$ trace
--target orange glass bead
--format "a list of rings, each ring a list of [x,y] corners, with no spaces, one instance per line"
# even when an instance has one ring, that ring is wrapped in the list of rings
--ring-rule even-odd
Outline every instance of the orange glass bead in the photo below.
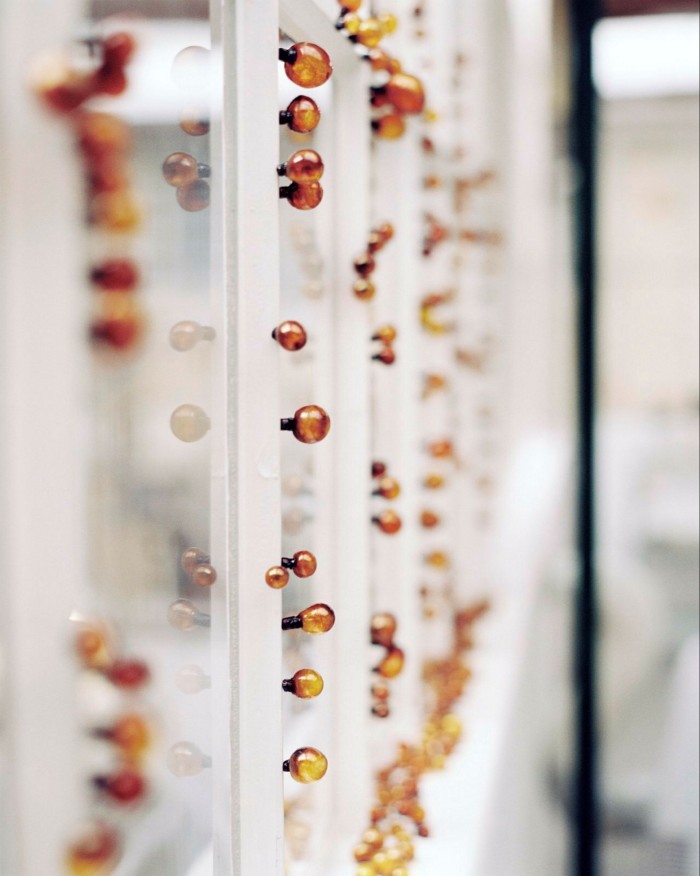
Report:
[[[392,647],[397,629],[398,625],[395,616],[389,613],[378,613],[373,616],[371,623],[371,640],[372,644],[381,646],[388,649]]]
[[[322,780],[328,771],[328,760],[319,750],[312,748],[304,748],[296,751],[283,766],[284,771],[289,773],[294,780],[302,784],[309,784]]]
[[[333,627],[335,623],[335,614],[331,608],[324,604],[315,604],[304,610],[296,616],[283,619],[282,624],[282,629],[286,631],[291,630],[300,629],[309,634],[314,635],[319,635],[329,632]]]
[[[114,802],[123,805],[130,805],[138,802],[146,796],[147,790],[146,782],[141,774],[128,768],[124,768],[116,773],[108,776],[98,776],[93,779],[93,784]]]
[[[367,54],[373,70],[380,72],[386,72],[393,74],[401,72],[402,67],[401,62],[394,58],[381,48],[374,48]]]
[[[435,490],[442,489],[445,484],[445,478],[441,474],[435,473],[431,473],[426,476],[423,482],[423,484],[426,489]]]
[[[196,179],[177,188],[176,196],[178,203],[182,209],[188,212],[199,212],[209,207],[211,195],[209,183],[203,179]]]
[[[385,365],[391,365],[395,363],[397,357],[394,349],[389,345],[385,345],[379,352],[372,357],[373,360],[378,361]]]
[[[216,569],[210,564],[204,563],[199,566],[192,575],[192,579],[195,585],[202,587],[209,587],[216,583],[218,576]]]
[[[141,208],[131,193],[123,191],[105,192],[93,198],[90,207],[90,217],[94,223],[113,233],[132,233],[140,227],[143,218]]]
[[[398,113],[390,113],[372,121],[372,127],[376,135],[381,139],[392,140],[400,139],[406,133],[406,123],[404,117]]]
[[[296,84],[304,88],[312,88],[321,86],[330,79],[333,71],[331,60],[327,52],[317,45],[306,42],[294,44],[290,49],[280,49],[280,58],[285,64],[285,71],[288,78]]]
[[[421,514],[420,521],[422,526],[429,529],[437,527],[440,523],[440,517],[432,511],[423,511]]]
[[[126,715],[115,723],[111,728],[96,731],[95,735],[111,742],[121,750],[124,756],[131,759],[137,759],[149,748],[151,741],[151,736],[148,726],[142,717],[135,715]]]
[[[99,669],[107,667],[111,661],[106,639],[104,634],[96,629],[84,629],[79,632],[76,637],[75,647],[81,662],[86,668],[95,669]]]
[[[395,535],[402,529],[402,520],[396,512],[388,510],[373,518],[373,521],[383,533],[390,535]]]
[[[451,563],[449,556],[445,553],[441,551],[436,551],[428,554],[425,559],[427,565],[437,569],[446,569],[450,567]]]
[[[384,223],[377,229],[379,233],[382,237],[385,243],[391,241],[395,234],[395,230],[394,226],[390,223]]]
[[[280,566],[273,566],[266,572],[265,579],[267,586],[276,590],[282,589],[288,585],[290,578],[289,572]]]
[[[299,551],[291,558],[282,558],[282,566],[286,569],[291,569],[298,578],[306,578],[312,576],[317,571],[317,561],[315,556],[309,551]]]
[[[79,148],[88,161],[93,164],[123,156],[130,148],[132,139],[129,127],[123,121],[107,113],[89,111],[77,113],[76,122],[76,133]]]
[[[301,185],[296,183],[280,188],[280,198],[285,199],[296,209],[304,211],[315,209],[321,204],[324,194],[322,186],[319,182],[312,182]]]
[[[301,699],[309,699],[319,697],[324,689],[324,681],[321,675],[312,669],[301,669],[290,679],[283,681],[282,686],[284,691],[292,694]]]
[[[272,336],[280,345],[284,349],[288,351],[297,351],[303,349],[307,342],[307,335],[305,330],[301,324],[295,321],[285,321],[278,326],[273,332]]]
[[[209,133],[210,129],[210,122],[205,113],[191,108],[183,113],[180,124],[181,129],[187,134],[191,136],[203,136]]]
[[[282,420],[281,427],[283,431],[292,431],[297,440],[306,444],[315,444],[325,439],[331,429],[331,421],[329,416],[322,407],[314,405],[308,405],[297,410],[293,418]]]
[[[139,688],[146,684],[150,679],[150,670],[148,666],[141,661],[135,660],[116,660],[108,669],[106,673],[108,679],[116,687],[125,690],[134,690]]]
[[[312,132],[320,124],[321,113],[317,103],[311,98],[304,96],[299,96],[292,101],[287,108],[287,110],[280,113],[280,124],[287,125],[293,132],[305,134]]]
[[[354,293],[357,298],[364,301],[372,300],[376,294],[376,285],[369,280],[363,279],[355,282],[353,288]]]
[[[162,168],[163,177],[168,184],[174,187],[178,187],[199,179],[199,163],[195,157],[189,154],[182,152],[174,152],[165,159]]]
[[[382,677],[388,679],[393,679],[399,676],[403,670],[405,663],[405,653],[399,648],[394,646],[390,648],[385,656],[377,667],[376,672]]]
[[[376,268],[376,261],[370,253],[366,253],[354,260],[354,266],[355,270],[361,277],[366,278],[374,272]]]
[[[397,16],[391,13],[384,13],[379,15],[378,19],[380,27],[382,30],[383,34],[388,35],[393,33],[397,30],[399,22]]]
[[[452,441],[445,439],[431,442],[428,447],[428,452],[432,457],[442,459],[450,458],[454,456],[454,446]]]
[[[425,93],[424,88],[420,80],[414,76],[402,72],[394,74],[386,85],[382,87],[380,93],[384,94],[393,107],[400,113],[411,114],[421,113],[425,107]]]
[[[320,180],[324,172],[324,164],[322,158],[315,150],[304,149],[296,152],[278,170],[279,176],[286,176],[294,182],[303,185]]]
[[[383,476],[380,480],[374,493],[374,494],[386,499],[391,500],[397,499],[401,492],[400,483],[393,478],[387,476]]]
[[[93,284],[103,291],[132,291],[140,284],[140,274],[137,266],[133,261],[126,259],[111,259],[102,262],[94,267],[90,274],[90,279]]]
[[[66,855],[66,864],[68,872],[74,876],[104,876],[111,871],[119,855],[119,838],[115,830],[102,822],[92,822],[81,832],[81,836],[70,846]]]
[[[369,18],[362,21],[356,35],[357,42],[368,48],[376,48],[385,36],[385,32],[382,27],[378,19],[374,18]]]
[[[397,329],[392,325],[387,324],[377,329],[372,338],[372,340],[377,340],[387,344],[390,344],[397,339]]]

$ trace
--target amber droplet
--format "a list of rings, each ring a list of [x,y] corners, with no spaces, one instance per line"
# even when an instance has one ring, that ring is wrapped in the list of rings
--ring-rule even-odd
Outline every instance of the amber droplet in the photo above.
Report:
[[[374,272],[376,268],[376,262],[370,253],[366,253],[354,260],[354,269],[361,277],[366,278]]]
[[[387,366],[394,364],[397,358],[395,350],[389,345],[385,345],[379,352],[372,357],[373,360],[378,361]]]
[[[325,439],[331,429],[331,421],[329,416],[322,407],[314,405],[309,405],[298,409],[293,419],[282,420],[281,427],[283,431],[292,431],[296,439],[305,444],[315,444]]]
[[[209,183],[203,179],[196,179],[177,188],[176,196],[178,203],[182,209],[188,212],[199,212],[209,207],[211,194]]]
[[[422,526],[425,528],[430,529],[437,527],[440,523],[440,517],[432,511],[428,511],[426,510],[421,513],[420,521]]]
[[[322,780],[328,771],[328,762],[325,756],[315,748],[304,748],[296,751],[284,765],[284,771],[289,773],[294,780],[302,784],[309,784]]]
[[[290,579],[289,572],[281,566],[273,566],[266,572],[265,579],[267,586],[276,590],[282,589],[288,585]]]
[[[194,572],[192,576],[192,579],[195,584],[200,587],[211,587],[217,580],[218,575],[216,569],[211,565],[206,563],[199,566]]]
[[[391,344],[397,339],[397,329],[392,325],[387,324],[378,328],[371,339],[380,341],[386,344]]]
[[[376,669],[376,672],[382,677],[388,679],[393,679],[399,676],[403,670],[405,663],[405,654],[399,647],[391,647]]]
[[[82,834],[70,847],[66,855],[66,863],[68,871],[72,876],[106,876],[116,862],[119,855],[119,838],[115,830],[102,822],[92,822],[83,830]]]
[[[388,510],[373,519],[373,522],[377,525],[382,532],[389,535],[397,534],[402,529],[402,520],[396,512]]]
[[[445,478],[441,474],[435,473],[431,473],[426,476],[423,482],[423,484],[426,489],[435,490],[442,489],[445,484]]]
[[[301,185],[296,183],[280,188],[280,197],[287,200],[296,209],[304,211],[315,209],[322,203],[324,193],[320,182],[312,182]]]
[[[118,688],[125,690],[134,690],[141,687],[150,681],[151,674],[148,666],[140,660],[115,660],[108,670],[106,674],[110,682]]]
[[[322,676],[312,669],[303,669],[296,672],[292,679],[285,680],[282,685],[285,692],[292,693],[297,697],[303,699],[311,699],[320,696],[324,689],[324,682]]]
[[[324,172],[324,163],[319,153],[311,149],[304,149],[298,151],[291,156],[285,164],[280,167],[278,171],[280,175],[286,176],[292,181],[301,185],[319,181],[322,177]]]
[[[203,113],[193,109],[188,109],[183,114],[180,124],[181,129],[187,134],[191,136],[203,136],[209,133],[210,129],[210,121]]]
[[[392,648],[398,625],[395,616],[389,613],[378,613],[373,616],[371,623],[371,640],[372,644],[388,648]]]
[[[313,553],[309,551],[299,551],[291,558],[283,558],[282,565],[285,569],[291,569],[297,577],[302,578],[311,577],[317,571],[317,560]]]
[[[300,612],[299,617],[301,619],[303,632],[313,635],[317,635],[329,632],[333,627],[335,623],[335,614],[329,606],[322,604],[316,604]]]
[[[185,550],[181,556],[181,567],[190,577],[193,576],[199,566],[210,562],[210,557],[208,553],[196,547],[192,547]]]
[[[162,167],[163,177],[168,184],[174,187],[178,187],[199,179],[199,163],[195,157],[189,154],[182,152],[175,152],[168,156],[165,160]]]
[[[375,18],[369,18],[362,21],[356,36],[359,43],[368,48],[376,48],[385,36],[385,32],[382,27],[379,20]]]
[[[111,259],[100,263],[93,268],[90,275],[91,282],[104,291],[132,291],[140,284],[140,276],[138,268],[134,262],[128,259]]]
[[[289,50],[280,49],[280,59],[285,62],[285,73],[291,81],[303,88],[312,88],[321,86],[330,79],[333,71],[331,60],[327,52],[317,45],[306,42],[294,44]]]
[[[372,127],[377,136],[382,139],[391,140],[399,139],[406,133],[406,123],[404,117],[398,113],[390,113],[372,121]]]
[[[397,111],[406,114],[414,114],[421,113],[425,107],[425,92],[422,83],[414,76],[402,72],[394,74],[386,85],[382,87],[382,92]]]
[[[284,349],[288,351],[298,351],[304,348],[307,342],[307,335],[305,329],[299,322],[289,320],[282,323],[273,331],[273,337],[280,345]]]
[[[389,500],[394,500],[400,495],[401,490],[400,483],[393,478],[386,476],[382,476],[375,491],[375,494]]]
[[[140,801],[145,797],[147,790],[146,782],[141,774],[133,770],[126,768],[114,774],[107,776],[98,776],[93,779],[93,784],[114,802],[123,805],[129,805]]]
[[[366,301],[372,300],[376,294],[376,285],[369,280],[363,279],[355,282],[353,286],[353,290],[356,297],[361,300]]]
[[[286,125],[294,132],[304,134],[309,133],[316,129],[321,119],[321,112],[316,102],[312,99],[303,95],[294,99],[287,108],[287,110],[280,113],[280,123]]]

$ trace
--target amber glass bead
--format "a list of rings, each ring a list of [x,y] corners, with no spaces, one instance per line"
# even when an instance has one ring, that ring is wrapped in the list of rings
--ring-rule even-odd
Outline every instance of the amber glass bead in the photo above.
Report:
[[[299,551],[291,558],[283,558],[282,565],[285,569],[291,569],[297,577],[302,578],[311,577],[317,571],[317,561],[315,556],[309,551]]]
[[[88,825],[81,835],[70,847],[66,856],[67,869],[71,876],[106,876],[111,870],[119,854],[119,840],[117,832],[109,826],[101,822],[93,822]]]
[[[392,647],[398,624],[395,616],[389,613],[378,613],[373,616],[371,623],[371,638],[372,644],[381,646],[388,649]]]
[[[203,136],[209,133],[210,129],[210,123],[209,119],[205,117],[205,114],[193,109],[188,109],[183,114],[180,124],[181,129],[187,134],[191,136]]]
[[[444,459],[452,458],[454,455],[454,444],[449,440],[445,439],[432,442],[429,444],[428,451],[433,458]]]
[[[372,300],[376,294],[376,285],[370,281],[362,278],[354,283],[353,288],[354,293],[357,298],[364,301]]]
[[[182,152],[175,152],[168,156],[163,163],[162,170],[165,181],[171,186],[178,187],[199,179],[199,163],[195,157],[189,154]]]
[[[441,474],[435,473],[431,473],[426,476],[423,482],[423,484],[426,489],[435,490],[442,489],[445,484],[445,478]]]
[[[287,420],[282,420],[282,431],[292,431],[297,440],[306,444],[315,444],[325,439],[331,429],[331,421],[329,416],[323,408],[315,405],[308,405],[296,411],[294,418]]]
[[[402,68],[401,62],[394,58],[381,48],[374,48],[367,54],[373,70],[380,72],[386,72],[393,74],[400,72]]]
[[[378,230],[373,230],[370,234],[368,240],[368,251],[372,254],[374,254],[382,249],[385,245],[385,241]]]
[[[377,673],[382,677],[388,679],[393,679],[399,676],[403,670],[405,663],[405,654],[400,648],[393,646],[387,652],[387,653],[376,668]]]
[[[208,553],[196,547],[192,547],[185,550],[181,556],[181,567],[191,578],[199,566],[210,563],[210,557]]]
[[[322,780],[328,771],[328,762],[325,756],[315,748],[304,748],[296,751],[284,765],[284,771],[289,773],[294,780],[302,784],[309,784]]]
[[[290,679],[283,681],[282,687],[285,692],[292,693],[297,697],[301,699],[311,699],[320,696],[324,689],[324,682],[322,676],[312,669],[301,669]]]
[[[366,253],[354,260],[354,269],[361,277],[366,278],[372,274],[376,269],[376,262],[372,255],[368,253]]]
[[[394,500],[401,494],[401,488],[399,482],[393,478],[386,476],[382,476],[375,491],[375,494],[389,500]]]
[[[377,136],[382,139],[391,140],[399,139],[406,133],[406,123],[404,117],[399,113],[390,113],[372,121],[372,127]]]
[[[383,223],[377,230],[382,237],[385,243],[391,241],[395,235],[395,229],[392,223]]]
[[[125,690],[134,690],[139,688],[149,682],[151,676],[149,667],[143,661],[122,659],[114,661],[107,671],[106,675],[110,682],[118,688]]]
[[[312,88],[321,86],[329,80],[333,71],[331,60],[327,52],[317,45],[306,42],[294,44],[289,50],[280,49],[280,60],[284,61],[286,74],[291,81],[303,88]]]
[[[209,587],[216,583],[218,576],[216,569],[210,564],[206,563],[199,566],[192,575],[192,579],[195,584],[200,587]]]
[[[318,181],[301,185],[296,183],[280,188],[280,197],[287,200],[296,209],[304,211],[315,209],[320,205],[323,199],[324,192],[320,183]]]
[[[365,863],[370,862],[375,852],[374,848],[366,843],[364,841],[354,848],[354,858],[359,863]]]
[[[265,579],[267,586],[276,590],[282,589],[288,585],[290,577],[287,570],[280,566],[274,566],[266,571]]]
[[[80,631],[77,635],[75,644],[77,653],[82,664],[86,667],[92,669],[100,669],[110,665],[110,657],[106,639],[103,633],[95,629],[86,629]]]
[[[425,107],[425,92],[422,83],[414,76],[402,72],[393,75],[386,85],[382,87],[382,92],[397,111],[406,114],[416,114],[422,112]]]
[[[372,686],[371,693],[374,698],[379,701],[387,701],[390,696],[390,688],[383,682],[377,682]]]
[[[115,723],[112,727],[105,730],[97,731],[96,735],[110,741],[122,751],[123,755],[129,759],[138,759],[149,748],[151,741],[151,734],[145,721],[139,715],[126,715]]]
[[[373,461],[371,467],[371,474],[372,478],[378,478],[382,477],[387,474],[388,468],[386,464],[382,462],[378,461]]]
[[[422,526],[429,529],[437,527],[440,523],[440,519],[438,515],[431,511],[426,510],[421,513],[420,521]]]
[[[390,344],[397,338],[397,329],[392,325],[386,325],[377,329],[372,339],[382,341],[383,343]]]
[[[279,176],[286,176],[292,181],[301,185],[319,181],[322,177],[325,169],[322,157],[313,149],[304,149],[296,152],[278,170]]]
[[[352,38],[356,37],[360,31],[363,21],[360,15],[350,13],[343,16],[341,20],[342,26],[349,35]]]
[[[384,844],[384,834],[379,829],[372,827],[363,833],[362,842],[367,845],[376,852],[383,848]]]
[[[375,48],[380,44],[385,35],[385,33],[378,19],[374,18],[369,18],[362,21],[356,35],[357,42],[369,49]]]
[[[125,768],[112,775],[96,777],[93,781],[94,785],[117,804],[129,805],[140,801],[145,797],[147,789],[146,782],[141,774],[133,770]]]
[[[329,606],[322,604],[315,604],[299,613],[296,617],[285,618],[282,623],[283,630],[301,629],[308,634],[315,635],[323,634],[329,632],[333,627],[335,623],[335,614]]]
[[[182,209],[188,212],[199,212],[209,207],[211,195],[209,183],[201,178],[177,187],[176,196],[178,203]]]
[[[107,291],[132,291],[140,284],[140,276],[138,268],[134,262],[128,259],[111,259],[100,263],[93,268],[90,275],[91,282],[102,290]]]
[[[289,320],[280,324],[273,332],[273,337],[279,344],[284,349],[291,352],[300,350],[304,348],[307,342],[307,335],[303,326],[299,322]]]
[[[361,8],[363,4],[363,0],[339,0],[342,11],[353,12],[357,12]]]
[[[94,223],[113,233],[132,233],[140,227],[143,218],[141,209],[137,201],[130,192],[117,191],[103,193],[94,198],[90,206],[90,217]]]
[[[448,569],[451,564],[449,556],[445,553],[441,551],[436,551],[428,554],[425,559],[427,564],[437,569]]]
[[[385,35],[392,34],[397,30],[399,22],[397,16],[391,13],[384,13],[379,15],[378,19],[380,27]]]
[[[286,125],[293,131],[297,133],[306,134],[314,131],[320,122],[321,116],[320,110],[316,102],[312,99],[302,95],[294,99],[288,106],[286,110],[280,113],[280,124]]]
[[[373,519],[373,521],[383,533],[390,535],[398,534],[402,527],[402,522],[400,516],[395,511],[387,510]]]
[[[395,350],[389,345],[385,345],[378,353],[372,356],[372,360],[378,361],[387,366],[394,364],[397,358]]]

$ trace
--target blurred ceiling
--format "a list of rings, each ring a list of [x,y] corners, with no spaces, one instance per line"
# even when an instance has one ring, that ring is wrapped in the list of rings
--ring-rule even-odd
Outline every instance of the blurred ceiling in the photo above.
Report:
[[[697,12],[700,8],[700,0],[604,0],[605,15],[610,16],[637,15],[688,12]]]

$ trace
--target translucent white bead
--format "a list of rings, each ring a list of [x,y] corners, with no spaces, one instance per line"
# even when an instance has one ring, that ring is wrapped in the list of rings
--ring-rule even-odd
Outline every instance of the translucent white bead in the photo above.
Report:
[[[186,694],[193,695],[201,692],[211,687],[211,679],[205,673],[202,668],[196,665],[188,665],[181,668],[178,672],[176,678],[176,685],[181,692]]]
[[[199,611],[191,601],[183,599],[173,602],[168,611],[168,620],[172,627],[181,631],[190,631],[197,627],[208,627],[212,624],[210,616]]]
[[[209,430],[211,425],[210,419],[203,409],[193,404],[183,404],[173,411],[170,423],[173,434],[183,442],[191,443],[201,440]]]
[[[186,352],[192,350],[200,341],[207,340],[213,340],[215,336],[214,328],[203,326],[194,321],[187,320],[175,324],[171,329],[169,338],[171,347],[178,352]]]
[[[206,768],[211,767],[211,758],[207,756],[193,743],[185,742],[179,742],[172,746],[167,755],[167,765],[172,774],[179,778],[197,776]]]
[[[282,524],[284,532],[289,535],[298,535],[302,530],[309,519],[302,509],[297,508],[286,511],[283,515],[282,520]]]
[[[323,275],[324,265],[323,259],[318,255],[310,255],[303,259],[303,266],[308,276],[315,278],[319,278]]]
[[[313,280],[306,284],[303,288],[302,292],[305,297],[314,300],[321,298],[323,296],[325,289],[324,284],[318,280]]]

